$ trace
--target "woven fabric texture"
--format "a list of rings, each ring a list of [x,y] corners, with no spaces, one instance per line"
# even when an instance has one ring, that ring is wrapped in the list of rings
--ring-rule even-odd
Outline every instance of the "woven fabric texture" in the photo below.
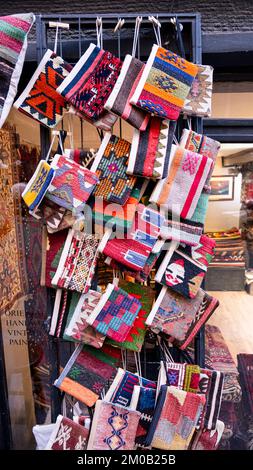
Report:
[[[213,67],[208,65],[201,65],[197,64],[198,69],[196,77],[194,79],[189,92],[186,99],[183,107],[182,112],[188,115],[208,117],[212,116],[211,115],[212,94],[213,86]]]
[[[51,167],[45,160],[41,160],[38,165],[32,178],[27,184],[25,189],[22,194],[23,199],[31,211],[38,207],[40,203],[44,197],[55,175],[54,171]]]
[[[63,59],[55,54],[49,49],[45,54],[27,86],[20,96],[14,104],[16,108],[48,127],[53,128],[62,120],[64,110],[66,110],[66,101],[60,94],[56,92],[57,88],[68,74],[72,68],[71,64],[66,63]]]
[[[91,43],[87,50],[79,60],[68,76],[58,88],[57,91],[63,95],[70,104],[85,116],[93,121],[97,121],[101,116],[104,110],[104,106],[115,84],[120,72],[122,64],[121,60],[117,58],[111,53],[103,50]]]
[[[198,69],[197,65],[187,61],[174,53],[156,45],[153,45],[151,53],[133,97],[131,103],[136,105],[149,112],[163,118],[177,120],[193,81],[197,73]]]

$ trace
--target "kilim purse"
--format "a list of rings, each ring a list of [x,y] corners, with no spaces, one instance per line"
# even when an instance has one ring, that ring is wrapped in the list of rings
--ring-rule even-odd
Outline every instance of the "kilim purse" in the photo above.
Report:
[[[148,178],[158,179],[165,178],[168,174],[170,155],[176,123],[176,121],[162,120],[157,117],[151,117],[148,125],[145,131],[134,130],[129,160],[127,169],[127,173]]]
[[[189,256],[194,260],[208,267],[214,256],[214,249],[216,245],[216,244],[215,240],[214,240],[209,237],[205,235],[201,235],[198,245],[194,246],[180,246],[180,251],[183,252]]]
[[[144,64],[138,59],[127,54],[122,65],[120,74],[108,99],[105,104],[105,108],[123,119],[132,126],[141,131],[145,131],[149,120],[149,114],[131,105],[129,100],[131,99],[139,81],[144,67]]]
[[[150,201],[167,208],[170,212],[183,218],[191,218],[197,205],[200,196],[210,171],[213,166],[213,160],[197,153],[186,150],[181,147],[172,145],[172,151],[170,157],[171,160],[168,177],[158,182],[151,196]]]
[[[33,176],[27,184],[22,194],[22,198],[31,211],[38,207],[45,195],[55,175],[55,172],[49,164],[45,160],[41,160],[38,165]]]
[[[120,72],[122,64],[121,60],[117,58],[111,53],[103,50],[91,43],[90,46],[79,60],[70,73],[56,90],[65,97],[67,101],[85,116],[93,121],[97,121],[100,117],[104,110],[104,106],[115,84]]]
[[[56,420],[55,427],[46,446],[45,450],[55,450],[59,451],[74,450],[85,450],[87,447],[89,431],[87,428],[81,425],[66,417],[59,415]]]
[[[220,411],[222,397],[223,381],[224,378],[222,372],[206,369],[201,369],[198,365],[190,364],[172,363],[165,361],[161,362],[158,380],[158,390],[162,385],[169,384],[187,392],[204,394],[206,401],[198,422],[198,426],[202,429],[215,430]]]
[[[198,291],[206,274],[207,268],[205,265],[194,260],[187,255],[175,248],[174,242],[172,242],[170,247],[161,264],[157,272],[155,279],[158,282],[169,287],[182,295],[191,299],[196,297]]]
[[[131,282],[120,280],[118,286],[128,293],[132,296],[136,298],[140,301],[142,306],[125,341],[121,343],[108,339],[107,342],[112,345],[138,352],[140,352],[142,348],[144,341],[147,327],[145,325],[145,321],[152,307],[153,302],[155,297],[155,291],[150,287]]]
[[[147,436],[146,443],[156,448],[164,450],[187,450],[205,403],[205,399],[204,395],[184,391],[172,386],[162,385],[160,391],[152,422]]]
[[[98,350],[98,349],[80,344],[75,350],[59,377],[54,384],[56,387],[90,407],[95,404],[104,388],[116,375],[116,365],[119,359],[119,353],[111,348],[103,346],[103,348]]]
[[[203,65],[197,64],[198,71],[196,76],[193,81],[189,92],[183,106],[182,111],[183,113],[188,115],[197,116],[210,117],[211,115],[212,92],[213,88],[213,67],[208,65]]]
[[[100,299],[93,312],[87,320],[87,323],[93,326],[100,333],[118,342],[121,342],[125,341],[141,308],[141,304],[139,300],[130,295],[123,290],[117,287],[112,284],[108,284],[105,292]]]
[[[52,280],[52,286],[63,289],[67,289],[83,293],[87,291],[91,284],[97,261],[97,254],[98,241],[94,235],[89,235],[74,229],[70,230],[61,255],[57,269]]]
[[[54,178],[47,191],[47,198],[59,205],[76,213],[82,211],[89,197],[93,192],[95,187],[98,182],[98,178],[96,174],[63,155],[55,155],[50,167],[55,171]]]
[[[41,278],[41,286],[52,287],[52,280],[57,270],[61,256],[68,234],[68,230],[63,230],[59,232],[52,234],[48,233],[44,226],[42,233],[42,255]]]
[[[27,36],[35,20],[35,15],[32,13],[25,13],[0,17],[0,74],[1,78],[0,85],[0,127],[1,129],[11,109],[17,90],[20,77],[22,72],[27,46]]]
[[[140,413],[125,407],[105,401],[100,400],[96,403],[95,412],[93,418],[91,430],[87,450],[96,450],[101,451],[110,450],[114,451],[119,450],[125,451],[134,449],[134,445],[135,437],[140,417]]]
[[[197,65],[187,61],[174,53],[167,50],[157,45],[153,45],[152,50],[138,85],[130,102],[147,111],[162,118],[177,120],[193,81],[197,73],[198,69]]]
[[[201,223],[204,226],[206,218],[208,206],[209,194],[204,192],[204,189],[201,193],[201,194],[196,207],[193,214],[190,219],[193,222]]]
[[[209,137],[202,134],[199,134],[192,130],[184,129],[179,143],[180,146],[193,152],[198,153],[208,158],[212,159],[215,165],[216,160],[220,147],[220,142],[217,141]],[[210,170],[203,189],[207,192],[210,192],[210,180],[214,168],[214,164]]]
[[[156,391],[156,382],[140,377],[136,374],[119,368],[115,377],[110,387],[105,396],[105,400],[124,406],[130,406],[132,399],[135,385],[139,385],[141,383],[144,388],[152,389]]]
[[[96,348],[101,348],[105,339],[105,336],[98,332],[87,323],[87,320],[100,300],[102,293],[89,289],[88,293],[81,295],[77,304],[73,312],[64,334],[64,339],[66,339],[87,344]]]
[[[131,227],[127,234],[123,237],[110,239],[109,238],[113,233],[108,230],[101,241],[99,247],[99,251],[103,252],[108,257],[113,259],[118,263],[125,265],[131,270],[137,271],[141,271],[144,267],[158,239],[160,228],[164,221],[164,217],[157,211],[143,205],[139,204],[136,211],[135,218]]]
[[[47,50],[27,86],[14,104],[16,108],[50,128],[54,128],[61,120],[63,116],[64,109],[66,110],[67,104],[65,100],[60,94],[56,92],[57,88],[72,69],[71,65],[67,63],[60,57],[50,50]]]
[[[148,433],[153,417],[155,408],[156,396],[156,390],[151,388],[135,385],[131,402],[130,407],[135,409],[141,413],[141,415],[136,434],[135,441],[136,448],[140,447],[145,448],[146,446],[146,437]]]
[[[217,449],[223,434],[225,426],[223,422],[219,420],[217,420],[216,430],[200,429],[196,430],[193,436],[192,441],[190,445],[190,449],[193,450],[201,450],[212,451]]]
[[[162,238],[165,240],[172,240],[186,245],[191,247],[198,246],[203,230],[202,224],[185,219],[176,220],[178,218],[172,218],[166,220],[163,226],[161,227],[160,236]]]
[[[128,160],[130,152],[131,144],[125,140],[107,133],[104,138],[91,168],[91,171],[96,173],[99,179],[99,184],[96,188],[93,194],[96,197],[103,198],[105,201],[122,205],[126,203],[136,182],[136,176],[128,176],[126,172]]]

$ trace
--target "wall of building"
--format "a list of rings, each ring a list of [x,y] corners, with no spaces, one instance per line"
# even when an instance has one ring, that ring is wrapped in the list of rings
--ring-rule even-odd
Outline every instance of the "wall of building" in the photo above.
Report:
[[[0,13],[1,15],[32,11],[35,13],[48,13],[52,12],[57,13],[92,13],[96,12],[100,13],[123,12],[175,12],[180,13],[199,12],[202,16],[202,27],[203,33],[209,34],[215,32],[250,32],[253,28],[253,2],[249,0],[173,0],[168,2],[167,0],[149,1],[142,0],[132,1],[111,0],[112,1],[98,0],[91,1],[85,0],[42,0],[27,0],[23,2],[16,0],[0,2]]]

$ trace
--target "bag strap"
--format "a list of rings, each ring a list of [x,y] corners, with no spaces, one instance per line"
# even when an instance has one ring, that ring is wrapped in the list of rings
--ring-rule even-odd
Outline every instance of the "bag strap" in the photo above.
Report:
[[[132,57],[136,57],[136,51],[139,38],[139,36],[140,26],[142,22],[142,17],[138,16],[139,17],[136,17],[134,33],[133,43],[132,50]]]
[[[161,24],[158,19],[153,16],[149,16],[148,19],[151,23],[152,23],[156,39],[157,45],[161,47],[162,46],[161,39],[161,34],[160,30],[161,28]]]

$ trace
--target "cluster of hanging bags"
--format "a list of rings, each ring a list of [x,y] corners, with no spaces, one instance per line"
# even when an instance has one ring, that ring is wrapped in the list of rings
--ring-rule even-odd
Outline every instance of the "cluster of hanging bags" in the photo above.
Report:
[[[173,345],[183,353],[220,303],[201,287],[209,264],[214,253],[214,242],[203,233],[212,173],[219,148],[219,143],[190,129],[184,129],[179,143],[175,137],[176,124],[181,113],[191,116],[209,116],[211,111],[212,67],[197,65],[162,47],[158,20],[152,19],[157,42],[152,49],[146,64],[134,57],[141,20],[138,16],[136,22],[133,52],[122,60],[102,48],[102,20],[97,21],[98,45],[91,44],[73,68],[52,50],[47,51],[27,86],[13,105],[23,113],[50,128],[54,128],[66,114],[74,114],[106,132],[90,168],[83,167],[80,151],[72,149],[51,156],[51,146],[46,159],[41,161],[21,195],[32,216],[42,220],[45,228],[41,283],[55,290],[55,299],[49,334],[76,343],[76,348],[54,384],[70,398],[74,420],[60,414],[54,424],[33,427],[38,448],[61,450],[79,449],[106,450],[131,450],[139,447],[162,449],[217,449],[224,427],[219,417],[223,380],[221,372],[198,367],[191,362],[174,363],[168,346]],[[141,373],[140,354],[147,330],[155,337],[161,353],[161,362],[157,382],[144,378]],[[26,45],[26,36],[34,20],[33,14],[1,17],[2,34],[11,36],[19,28],[19,43]],[[101,256],[105,263],[121,275],[102,288],[97,286],[95,273]],[[112,127],[119,117],[134,127],[132,143],[114,134]],[[8,59],[18,82],[17,66],[21,67],[25,47],[16,50]],[[1,107],[1,124],[7,116],[7,102],[12,104],[14,93],[6,84],[5,89],[6,102]],[[135,356],[137,373],[127,371],[124,351],[131,351]],[[101,240],[88,228],[88,213],[102,230]],[[157,264],[155,280],[161,287],[159,295],[149,285],[150,274]],[[150,198],[146,192],[150,180],[155,185]],[[91,412],[85,415],[81,403]],[[115,238],[115,226],[121,234]]]

